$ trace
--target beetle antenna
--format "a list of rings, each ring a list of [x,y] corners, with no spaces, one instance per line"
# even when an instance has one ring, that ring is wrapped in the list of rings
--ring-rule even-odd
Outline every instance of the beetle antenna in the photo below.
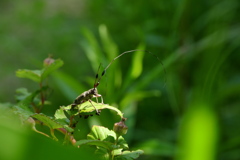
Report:
[[[114,61],[123,55],[127,53],[132,53],[133,52],[140,51],[145,52],[151,54],[155,57],[157,58],[157,59],[160,63],[162,65],[165,76],[166,76],[166,72],[165,68],[162,62],[157,55],[154,54],[149,51],[145,50],[128,50],[130,51],[126,51],[122,53],[118,56],[113,59],[103,71],[101,76],[103,76],[106,72],[106,71]],[[166,77],[165,78],[165,85],[166,83]]]
[[[100,75],[100,78],[98,74],[101,66],[101,62],[98,68],[97,73],[95,77],[94,88],[95,88],[99,85],[101,77]]]

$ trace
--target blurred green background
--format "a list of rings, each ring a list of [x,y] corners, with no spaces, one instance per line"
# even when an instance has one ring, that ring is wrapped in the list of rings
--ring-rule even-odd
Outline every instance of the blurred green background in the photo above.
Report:
[[[240,0],[214,0],[210,1],[170,0],[129,1],[125,0],[117,1],[66,0],[58,1],[37,0],[33,1],[27,0],[0,0],[0,7],[0,89],[0,102],[8,102],[15,103],[15,90],[20,87],[25,87],[32,91],[39,86],[29,80],[16,78],[14,73],[18,69],[38,69],[42,67],[42,62],[50,53],[55,58],[60,58],[64,61],[65,65],[48,80],[53,91],[49,99],[53,105],[42,111],[51,116],[60,105],[68,105],[75,99],[78,94],[93,87],[94,79],[100,61],[105,68],[111,60],[122,52],[138,48],[148,50],[157,55],[164,65],[164,68],[155,57],[147,53],[129,53],[115,61],[102,79],[98,89],[99,93],[103,95],[104,102],[115,106],[123,111],[129,128],[128,133],[125,137],[131,149],[142,149],[146,152],[138,159],[158,159],[169,160],[173,159],[186,160],[210,160],[214,159],[229,160],[235,160],[240,159],[240,86],[239,62],[240,56],[240,23],[239,19],[240,9]],[[111,128],[113,124],[119,120],[106,111],[100,117],[89,119],[89,126],[95,122]]]

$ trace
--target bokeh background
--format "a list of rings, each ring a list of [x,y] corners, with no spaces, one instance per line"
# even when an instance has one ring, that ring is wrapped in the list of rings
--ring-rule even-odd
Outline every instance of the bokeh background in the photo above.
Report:
[[[134,49],[146,49],[159,57],[160,61],[150,54],[141,52],[127,54],[115,61],[101,80],[98,90],[103,96],[104,102],[115,106],[123,111],[129,128],[128,133],[125,137],[131,149],[142,149],[146,153],[138,159],[158,159],[169,160],[173,159],[186,160],[210,160],[214,159],[229,160],[240,160],[240,76],[239,72],[240,64],[240,23],[239,19],[240,11],[240,2],[236,0],[199,0],[195,1],[181,0],[118,1],[64,0],[37,0],[33,1],[27,0],[0,0],[0,89],[0,103],[6,102],[15,103],[15,90],[20,87],[27,87],[31,92],[40,86],[26,79],[20,79],[15,76],[16,69],[38,69],[42,67],[42,62],[50,54],[64,61],[65,65],[48,80],[53,91],[49,99],[52,103],[52,106],[43,110],[44,114],[53,115],[58,106],[71,104],[76,96],[84,91],[93,87],[94,79],[98,66],[102,63],[101,71],[111,60],[122,52]],[[96,122],[111,128],[114,122],[120,121],[112,114],[104,111],[101,116],[90,119],[86,122],[89,127]]]

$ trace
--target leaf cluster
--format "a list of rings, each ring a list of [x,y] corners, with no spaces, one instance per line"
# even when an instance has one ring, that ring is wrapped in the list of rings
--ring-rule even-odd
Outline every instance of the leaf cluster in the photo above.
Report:
[[[105,110],[111,110],[116,113],[115,115],[119,116],[120,119],[125,119],[122,112],[118,109],[110,105],[87,101],[78,105],[73,107],[72,104],[65,106],[60,106],[55,112],[54,116],[49,116],[42,112],[42,109],[47,105],[52,105],[47,99],[47,93],[50,87],[48,86],[47,81],[48,78],[52,73],[63,65],[63,61],[59,59],[55,60],[51,58],[47,58],[44,62],[49,59],[51,63],[44,63],[43,69],[39,70],[34,70],[22,69],[17,71],[16,75],[21,78],[26,78],[31,80],[39,84],[40,88],[35,91],[31,93],[25,88],[21,88],[17,89],[17,93],[16,98],[18,103],[11,107],[14,114],[18,115],[21,121],[26,124],[30,124],[32,130],[44,136],[63,143],[64,145],[71,144],[76,147],[89,146],[95,148],[95,154],[104,159],[126,159],[128,160],[135,159],[144,152],[140,150],[134,151],[130,151],[127,143],[121,135],[115,133],[114,131],[102,126],[94,125],[89,134],[85,136],[88,139],[83,139],[79,140],[74,137],[74,135],[78,122],[88,118],[88,117],[93,116],[96,108],[100,111]],[[39,125],[43,125],[49,128],[50,135],[44,130],[39,130],[38,127]],[[56,136],[55,131],[56,131],[64,136]]]

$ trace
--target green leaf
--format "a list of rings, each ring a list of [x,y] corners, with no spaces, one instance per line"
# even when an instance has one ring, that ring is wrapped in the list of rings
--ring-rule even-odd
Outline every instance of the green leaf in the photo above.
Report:
[[[84,145],[94,145],[99,147],[99,146],[104,148],[108,150],[112,150],[113,148],[113,144],[112,143],[107,141],[93,140],[81,140],[79,141],[76,142],[77,147],[79,144],[79,146]]]
[[[19,115],[22,121],[26,121],[30,116],[34,114],[33,112],[27,109],[24,109],[28,107],[26,106],[22,103],[20,104],[19,104],[15,106],[13,106],[13,110],[15,114]]]
[[[48,75],[63,65],[63,61],[59,59],[56,60],[52,63],[49,65],[45,67],[41,70],[32,70],[24,69],[20,69],[16,71],[16,76],[22,78],[27,78],[39,83],[43,81]]]
[[[57,119],[63,119],[67,118],[64,113],[64,108],[63,107],[59,107],[61,108],[56,110],[58,111],[56,111],[54,117]]]
[[[98,126],[94,125],[91,130],[92,131],[88,134],[87,138],[93,140],[102,140],[102,141],[107,139],[110,136],[114,138],[115,141],[116,139],[116,135],[114,131],[111,131],[107,128],[100,126]]]
[[[106,25],[102,24],[99,27],[99,32],[102,44],[103,44],[104,50],[108,56],[109,59],[112,59],[117,56],[118,50],[118,48],[116,44],[111,38],[108,32]]]
[[[110,35],[106,26],[107,25],[101,24],[99,27],[99,33],[101,40],[102,45],[104,50],[104,54],[105,52],[108,58],[108,61],[113,59],[118,56],[119,53],[117,44],[113,41]],[[110,70],[108,71],[110,76],[108,76],[109,81],[114,81],[114,85],[117,87],[120,87],[122,83],[122,73],[119,66],[119,61],[115,61],[114,63],[115,64],[111,66],[111,72]],[[113,92],[111,88],[109,88],[109,92],[111,93]]]
[[[99,157],[101,157],[101,160],[109,160],[110,159],[109,156],[110,158],[109,151],[105,148],[101,147],[97,147],[96,152],[95,150],[95,154]]]
[[[41,74],[42,72],[41,77],[41,81],[42,81],[47,78],[48,75],[49,77],[49,73],[50,74],[54,71],[61,67],[64,63],[61,59],[58,59],[54,61],[54,62],[47,66],[42,69]]]
[[[81,30],[81,32],[86,40],[87,41],[81,41],[80,44],[84,50],[86,54],[87,57],[91,63],[93,70],[97,71],[96,70],[98,66],[100,61],[99,58],[100,57],[104,57],[104,56],[100,48],[100,44],[99,46],[97,39],[94,35],[88,28],[84,27],[82,27]]]
[[[138,151],[125,151],[121,154],[117,155],[115,155],[115,160],[132,160],[138,158],[141,154],[145,153],[141,150],[136,150]]]
[[[117,145],[115,144],[117,137],[115,132],[104,127],[100,126],[98,126],[94,125],[91,130],[91,132],[87,135],[87,139],[89,140],[81,140],[76,143],[76,145],[84,145],[82,144],[94,145],[102,147],[110,151],[118,149],[128,149],[128,144],[127,146],[126,142],[122,136],[119,137]]]
[[[142,73],[143,63],[143,61],[144,55],[146,51],[143,50],[145,50],[145,46],[142,44],[141,44],[135,49],[139,51],[132,52],[133,55],[131,68],[130,69],[127,73],[127,75],[124,81],[124,85],[122,87],[122,91],[130,89],[129,88],[129,86],[131,86],[134,79],[138,78]]]
[[[33,93],[29,93],[26,88],[21,88],[16,91],[16,92],[21,95],[17,95],[16,97],[18,101],[19,99],[19,103],[17,105],[13,106],[14,113],[18,115],[19,115],[22,120],[23,121],[27,120],[30,116],[34,114],[32,110],[29,107],[34,98],[39,92],[40,91],[36,91]]]
[[[69,124],[69,120],[65,114],[64,112],[64,108],[63,107],[59,107],[61,108],[56,110],[58,111],[56,111],[54,117],[60,122],[64,124]]]
[[[20,69],[16,71],[16,76],[20,78],[27,78],[39,83],[41,82],[41,70],[32,70],[24,69]]]
[[[95,111],[95,108],[91,105],[93,104],[98,110],[107,109],[109,109],[118,113],[116,114],[119,115],[122,119],[123,117],[123,113],[115,107],[107,105],[108,104],[97,103],[93,101],[92,100],[92,104],[88,101],[86,102],[85,102],[81,104],[76,107],[74,107],[78,109],[78,113],[75,114],[84,113],[89,113]],[[63,108],[66,110],[67,110],[71,109],[71,105],[69,105]]]
[[[28,92],[26,88],[21,88],[16,90],[17,94],[18,94],[20,95],[16,95],[16,99],[20,102],[17,104],[24,104],[24,106],[27,106],[23,108],[29,110],[28,106],[30,105],[33,100],[40,92],[40,90],[38,90],[32,93]]]
[[[75,131],[74,130],[66,125],[62,124],[56,120],[55,120],[51,117],[47,116],[43,114],[35,114],[30,117],[33,117],[44,123],[46,125],[51,129],[65,128],[67,131],[71,132]]]
[[[26,90],[28,89],[23,88],[19,88],[21,89],[18,89],[16,92],[21,95],[17,95],[16,97],[18,101],[19,100],[18,104],[16,105],[19,107],[27,111],[31,111],[32,113],[32,110],[30,108],[31,104],[35,98],[36,101],[36,97],[40,92],[40,90],[34,91],[36,92],[30,93]]]
[[[131,78],[135,79],[136,78],[140,76],[142,72],[143,61],[144,55],[145,51],[144,53],[145,46],[141,44],[141,45],[136,49],[140,51],[136,51],[136,53],[134,53],[132,61],[131,76]]]
[[[31,92],[30,94],[26,88],[18,88],[16,91],[17,95],[15,97],[17,101],[22,101],[23,100],[30,95],[31,95]]]
[[[127,143],[123,137],[121,136],[118,138],[117,145],[119,145],[120,148],[125,149],[129,149],[129,147]]]
[[[47,116],[43,114],[35,114],[31,116],[37,119],[42,122],[48,126],[50,126],[48,127],[52,129],[63,128],[62,125],[61,125],[55,121],[50,117]]]
[[[119,149],[117,149],[113,150],[113,155],[120,155],[121,154],[123,149],[121,148]]]

